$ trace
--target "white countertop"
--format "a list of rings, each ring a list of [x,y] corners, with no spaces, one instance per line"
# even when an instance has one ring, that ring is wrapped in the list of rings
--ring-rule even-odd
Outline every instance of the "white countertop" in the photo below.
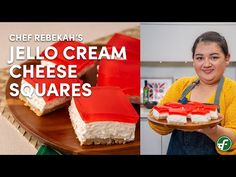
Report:
[[[152,109],[148,109],[142,106],[140,108],[140,117],[143,118],[147,118],[150,110]]]

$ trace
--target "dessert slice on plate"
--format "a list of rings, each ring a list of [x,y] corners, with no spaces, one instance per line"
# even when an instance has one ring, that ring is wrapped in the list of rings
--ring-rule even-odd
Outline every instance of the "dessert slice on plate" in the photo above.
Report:
[[[212,104],[213,105],[208,104],[210,105],[204,105],[204,109],[208,110],[210,114],[210,118],[213,119],[217,119],[218,117],[218,115],[217,106]]]
[[[194,123],[202,123],[209,122],[211,120],[210,115],[208,110],[202,109],[196,109],[192,111],[191,114],[191,121]]]
[[[187,114],[188,114],[184,109],[180,108],[170,108],[169,110],[169,114],[167,118],[167,122],[170,123],[179,124],[183,124],[187,123]]]
[[[169,107],[163,106],[157,105],[159,106],[154,106],[152,112],[152,116],[156,119],[166,119],[168,117],[169,113]]]
[[[109,55],[112,55],[112,47],[116,47],[118,50],[125,46],[126,52],[126,60],[122,58],[118,58],[110,60],[105,58],[100,61],[99,65],[97,82],[97,86],[116,86],[121,88],[124,93],[128,96],[129,100],[133,103],[140,103],[140,40],[135,38],[130,37],[122,34],[116,34],[108,41],[107,45]]]
[[[73,97],[69,109],[69,113],[70,117],[75,133],[79,140],[81,145],[102,144],[119,144],[128,142],[133,141],[135,137],[135,133],[136,123],[138,122],[139,116],[125,95],[120,88],[116,87],[94,87],[91,89],[92,93],[90,97]]]
[[[21,94],[20,92],[19,98],[23,101],[25,102],[25,106],[29,106],[32,111],[36,113],[36,115],[41,116],[63,107],[67,105],[69,105],[71,98],[71,87],[72,83],[78,83],[82,84],[83,83],[80,79],[74,78],[64,78],[62,79],[57,77],[55,78],[35,78],[36,74],[31,78],[29,74],[27,74],[27,77],[22,79],[21,83],[21,87],[24,85],[26,85],[23,92],[27,94]],[[59,84],[64,83],[68,85],[64,90],[62,90],[64,86],[62,88]],[[64,94],[63,93],[63,97],[58,95],[62,92],[68,92]],[[46,68],[43,69],[44,73],[47,73]],[[34,69],[34,73],[36,73],[36,69],[35,71]],[[28,95],[29,96],[24,96],[24,95]],[[48,91],[50,91],[50,95],[49,93]]]

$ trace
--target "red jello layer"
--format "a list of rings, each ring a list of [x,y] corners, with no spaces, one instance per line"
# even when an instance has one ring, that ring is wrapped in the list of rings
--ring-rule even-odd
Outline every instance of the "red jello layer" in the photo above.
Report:
[[[169,111],[169,107],[165,106],[158,106],[160,105],[152,107],[160,113],[168,113]]]
[[[183,107],[183,104],[176,102],[167,102],[169,103],[166,103],[163,105],[169,107],[174,108],[179,108]]]
[[[127,62],[126,60],[111,60],[101,59],[100,64],[97,82],[97,86],[116,86],[121,88],[125,94],[133,96],[139,96],[140,94],[140,64],[132,61],[128,63]]]
[[[183,105],[184,108],[187,113],[189,114],[196,108],[194,106],[185,104],[186,105]]]
[[[111,49],[114,45],[119,51],[121,48],[121,47],[125,46],[127,55],[127,59],[130,60],[140,60],[140,40],[123,34],[117,33],[112,36],[112,37],[108,42],[106,46],[107,46],[109,54],[111,54]]]
[[[77,109],[80,114],[83,121],[87,123],[91,122],[106,121],[112,121],[130,123],[137,123],[139,116],[129,101],[127,97],[122,91],[120,88],[116,87],[91,87],[92,95],[88,97],[73,97]]]
[[[217,106],[215,105],[204,105],[204,109],[206,109],[212,111],[216,111],[217,110]]]
[[[169,115],[180,115],[187,116],[187,112],[182,108],[170,108],[169,111]]]
[[[43,53],[40,55],[44,57],[46,61],[52,62],[58,65],[62,65],[61,64],[66,66],[69,65],[77,65],[77,72],[79,72],[88,66],[89,66],[95,63],[97,61],[95,60],[89,60],[88,55],[88,47],[87,45],[80,42],[74,41],[61,41],[54,43],[52,46],[56,48],[58,52],[58,55],[56,59],[52,60],[47,59],[45,55],[45,51],[41,52]],[[86,59],[85,60],[81,58],[82,59],[76,59],[77,48],[78,46],[85,47],[87,51],[85,54]],[[68,50],[67,53],[68,56],[75,56],[75,58],[71,60],[66,59],[64,55],[63,54],[64,49],[69,46],[70,46],[74,48],[76,50]],[[48,54],[51,56],[54,54],[52,50],[49,50]]]
[[[201,115],[205,115],[209,113],[209,111],[205,109],[196,109],[192,111],[193,116],[195,114]]]
[[[111,48],[114,47],[119,51],[122,47],[125,47],[126,55],[126,60],[121,59],[117,59],[113,60],[102,59],[99,64],[99,69],[98,73],[97,86],[116,86],[121,88],[125,94],[126,94],[130,96],[140,96],[140,40],[135,38],[130,37],[125,35],[116,33],[116,34],[111,37],[106,46],[108,48],[108,52],[111,56],[112,52]]]

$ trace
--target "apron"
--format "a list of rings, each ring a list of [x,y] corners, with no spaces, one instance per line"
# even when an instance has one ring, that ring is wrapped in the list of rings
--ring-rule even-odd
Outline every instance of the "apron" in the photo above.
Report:
[[[170,141],[167,152],[167,155],[216,155],[218,154],[215,148],[215,143],[207,136],[199,132],[186,132],[179,130],[174,130],[172,133]],[[200,80],[195,80],[191,85],[186,88],[182,94],[181,98],[177,101],[185,105],[188,101],[186,97],[186,96],[196,85],[200,83]],[[220,95],[224,81],[224,77],[222,77],[218,85],[214,101],[214,104],[217,105],[218,112],[220,112],[219,104],[220,96]]]

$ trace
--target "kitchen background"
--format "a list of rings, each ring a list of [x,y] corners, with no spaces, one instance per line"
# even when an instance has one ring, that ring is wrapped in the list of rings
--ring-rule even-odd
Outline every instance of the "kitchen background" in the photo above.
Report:
[[[141,24],[141,65],[141,99],[142,96],[145,79],[151,80],[159,86],[164,84],[167,86],[163,89],[166,90],[169,85],[170,80],[174,81],[181,77],[195,75],[195,72],[192,66],[191,48],[196,38],[201,34],[207,31],[216,31],[223,35],[226,38],[231,56],[231,64],[227,68],[224,75],[230,78],[236,80],[236,23],[150,23],[146,22]],[[145,155],[154,154],[159,155],[166,154],[167,149],[170,137],[170,135],[162,136],[154,132],[149,126],[147,122],[147,114],[149,110],[141,106],[141,154]]]

